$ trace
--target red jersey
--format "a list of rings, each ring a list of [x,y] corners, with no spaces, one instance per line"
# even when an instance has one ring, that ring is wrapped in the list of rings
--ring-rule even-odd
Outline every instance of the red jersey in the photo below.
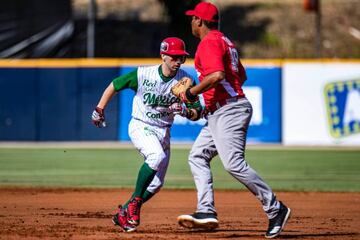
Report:
[[[206,107],[210,107],[219,101],[227,99],[235,96],[244,97],[245,95],[242,89],[242,86],[246,78],[245,70],[239,59],[237,50],[234,45],[224,34],[217,30],[211,30],[201,41],[198,46],[195,56],[195,68],[197,72],[200,83],[204,78],[207,75],[217,71],[223,71],[225,74],[225,79],[220,82],[217,86],[203,93]]]

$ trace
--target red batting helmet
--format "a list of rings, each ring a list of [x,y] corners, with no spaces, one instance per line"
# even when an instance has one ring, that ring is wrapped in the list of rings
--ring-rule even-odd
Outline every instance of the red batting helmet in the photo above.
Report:
[[[185,43],[180,38],[174,37],[170,37],[165,39],[161,42],[160,49],[160,54],[171,55],[190,55],[186,52],[185,47]]]

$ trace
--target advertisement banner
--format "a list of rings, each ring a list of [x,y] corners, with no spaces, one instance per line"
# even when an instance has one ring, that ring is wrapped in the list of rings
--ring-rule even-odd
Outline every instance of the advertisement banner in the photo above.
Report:
[[[244,90],[247,97],[253,106],[253,115],[248,134],[248,142],[253,143],[263,142],[264,143],[281,143],[281,68],[277,66],[272,66],[260,67],[246,67],[248,79],[245,83]],[[178,141],[183,142],[194,141],[200,131],[202,126],[206,123],[205,119],[194,122],[182,117],[176,116],[171,131],[171,135],[172,141]],[[128,130],[128,124],[131,118],[132,104],[132,100],[135,93],[131,90],[124,90],[119,93],[119,140],[124,141],[129,141]],[[197,81],[196,72],[192,65],[184,65],[182,68],[190,74],[196,82]],[[120,75],[124,74],[135,69],[135,66],[124,66],[120,68]]]
[[[311,144],[322,145],[360,145],[360,63],[339,62],[337,63],[285,63],[283,66],[283,143],[287,145],[307,145]]]

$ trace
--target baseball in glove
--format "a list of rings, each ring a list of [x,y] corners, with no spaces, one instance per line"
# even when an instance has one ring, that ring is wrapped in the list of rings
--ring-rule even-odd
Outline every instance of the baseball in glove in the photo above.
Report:
[[[186,102],[194,102],[198,100],[197,96],[193,99],[188,99],[186,95],[186,91],[187,91],[191,88],[192,84],[192,80],[188,77],[184,77],[180,79],[171,89],[172,94],[179,98],[181,101]]]

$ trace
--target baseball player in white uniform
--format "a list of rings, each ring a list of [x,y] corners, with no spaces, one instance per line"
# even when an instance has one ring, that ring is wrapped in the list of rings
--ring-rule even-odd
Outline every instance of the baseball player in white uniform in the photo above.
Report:
[[[143,203],[150,199],[162,187],[169,162],[170,154],[170,128],[174,120],[175,113],[193,120],[199,120],[201,109],[201,105],[199,101],[194,104],[188,104],[184,105],[178,98],[171,93],[171,88],[183,77],[192,77],[180,68],[185,61],[188,54],[185,49],[185,44],[180,38],[172,37],[163,40],[160,47],[160,53],[162,60],[162,64],[151,66],[142,66],[131,72],[114,79],[105,90],[99,102],[92,115],[92,121],[98,127],[106,127],[105,121],[104,110],[110,100],[118,91],[129,88],[135,91],[135,95],[133,100],[132,115],[128,130],[132,142],[144,158],[144,162],[139,171],[135,189],[131,197],[124,205],[120,206],[112,220],[114,224],[121,227],[123,231],[128,232],[135,231],[140,222],[140,209]]]

